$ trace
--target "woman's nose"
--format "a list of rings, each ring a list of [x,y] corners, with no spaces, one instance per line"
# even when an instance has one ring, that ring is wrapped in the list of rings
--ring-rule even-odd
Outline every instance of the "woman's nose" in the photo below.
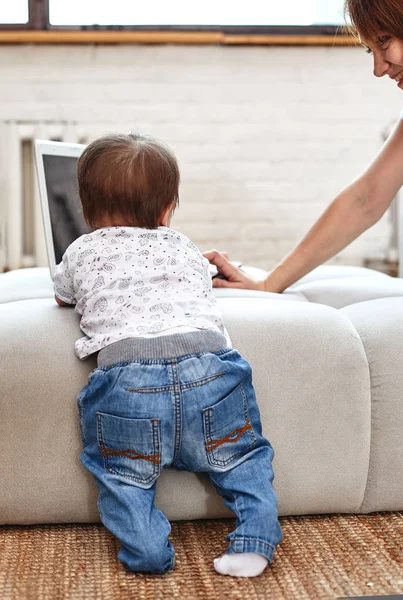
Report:
[[[381,77],[385,75],[389,69],[390,63],[387,61],[381,56],[376,56],[374,53],[374,67],[373,72],[375,77]]]

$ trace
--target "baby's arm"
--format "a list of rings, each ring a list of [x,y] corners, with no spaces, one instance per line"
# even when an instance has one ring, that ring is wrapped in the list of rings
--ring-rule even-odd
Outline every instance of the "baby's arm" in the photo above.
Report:
[[[75,306],[76,302],[75,293],[72,276],[74,264],[70,267],[69,264],[68,253],[72,246],[69,246],[65,253],[61,262],[57,265],[54,277],[54,294],[55,300],[58,305],[63,307],[68,306]]]

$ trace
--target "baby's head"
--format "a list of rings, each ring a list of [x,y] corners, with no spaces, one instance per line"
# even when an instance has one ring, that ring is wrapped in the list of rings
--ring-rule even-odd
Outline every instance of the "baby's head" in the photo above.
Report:
[[[134,134],[111,134],[100,137],[87,146],[80,157],[77,168],[79,191],[84,217],[89,226],[95,229],[104,226],[130,226],[148,228],[155,228],[161,225],[169,225],[171,215],[179,201],[178,192],[180,177],[178,165],[175,156],[168,146],[150,137]]]

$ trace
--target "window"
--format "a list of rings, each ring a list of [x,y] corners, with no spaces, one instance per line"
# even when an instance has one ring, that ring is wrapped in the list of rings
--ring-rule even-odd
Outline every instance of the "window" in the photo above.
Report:
[[[155,32],[152,43],[166,43],[170,41],[182,43],[185,37],[178,37],[183,31],[193,36],[197,33],[197,43],[276,43],[276,35],[284,36],[280,43],[311,43],[334,43],[336,33],[344,33],[340,27],[344,24],[343,0],[217,0],[0,0],[0,30],[11,30],[2,37],[18,43],[31,42],[64,42],[68,41],[90,43],[101,41],[100,32],[106,31],[103,40],[110,43],[128,43],[132,40],[141,41],[149,30]],[[339,34],[337,42],[343,44],[347,40]],[[188,42],[193,44],[196,37],[187,37]],[[127,32],[119,39],[119,31]],[[19,30],[28,31],[24,37]],[[74,32],[75,36],[69,36],[67,32]]]
[[[245,2],[234,2],[234,0],[150,0],[146,2],[130,0],[100,0],[49,0],[49,21],[52,26],[174,26],[306,26],[317,25],[339,25],[343,23],[342,0],[249,0]]]
[[[13,0],[11,3],[10,0],[0,0],[0,24],[12,25],[15,24],[27,24],[29,20],[28,0]]]

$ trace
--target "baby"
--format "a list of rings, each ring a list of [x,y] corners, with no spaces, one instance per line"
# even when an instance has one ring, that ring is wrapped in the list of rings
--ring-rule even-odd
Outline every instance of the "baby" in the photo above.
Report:
[[[236,514],[236,529],[227,536],[228,546],[224,555],[214,560],[216,572],[236,576],[256,576],[264,571],[282,537],[277,514],[277,500],[272,485],[272,447],[263,436],[249,365],[227,342],[225,329],[212,289],[207,260],[187,237],[170,228],[170,220],[178,203],[179,169],[172,150],[153,138],[137,135],[112,134],[97,139],[85,149],[78,162],[79,191],[85,220],[94,231],[75,240],[66,251],[55,275],[55,298],[60,306],[74,305],[81,318],[80,326],[84,334],[75,344],[76,353],[81,360],[97,352],[97,365],[78,398],[83,447],[80,461],[93,475],[99,490],[98,505],[102,522],[120,540],[119,558],[129,570],[161,574],[175,567],[175,552],[169,539],[170,525],[166,517],[154,504],[157,478],[165,466],[207,474],[226,504]]]

